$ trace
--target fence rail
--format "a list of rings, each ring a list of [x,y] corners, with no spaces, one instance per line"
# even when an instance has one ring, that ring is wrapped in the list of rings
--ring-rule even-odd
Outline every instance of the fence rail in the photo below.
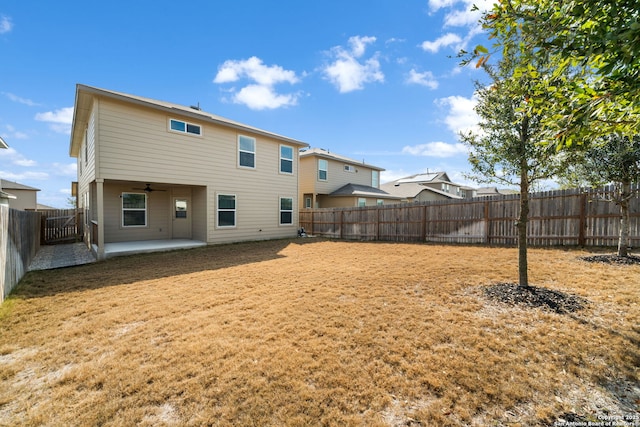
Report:
[[[503,245],[517,245],[517,231],[515,224],[519,214],[520,202],[519,195],[459,200],[451,200],[369,207],[306,209],[300,211],[300,224],[309,234],[342,239],[393,241],[412,241],[446,243],[473,243]],[[535,246],[616,246],[620,229],[620,208],[606,199],[613,189],[608,188],[584,190],[578,189],[543,192],[531,194],[528,234],[528,244]],[[640,246],[640,200],[636,197],[630,202],[630,245]]]

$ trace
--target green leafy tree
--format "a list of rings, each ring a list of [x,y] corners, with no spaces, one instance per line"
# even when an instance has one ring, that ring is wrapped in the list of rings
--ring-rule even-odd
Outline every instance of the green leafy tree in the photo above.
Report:
[[[571,153],[571,166],[565,169],[562,174],[565,181],[571,185],[578,186],[585,184],[595,187],[610,185],[610,191],[602,192],[601,196],[606,200],[614,203],[620,207],[620,229],[617,254],[624,257],[628,256],[630,230],[629,215],[629,205],[631,200],[637,196],[637,188],[633,189],[633,184],[637,184],[640,180],[640,137],[629,138],[618,134],[614,134],[600,138],[585,150]]]
[[[636,0],[500,0],[482,19],[483,26],[495,42],[493,52],[480,47],[467,60],[477,59],[478,66],[486,63],[491,53],[499,53],[506,58],[516,47],[522,53],[523,59],[513,72],[517,74],[524,74],[541,69],[554,70],[536,81],[529,91],[530,102],[522,108],[543,116],[543,129],[547,142],[552,142],[559,148],[592,140],[594,135],[618,133],[629,136],[640,134],[640,9]]]
[[[460,134],[460,140],[470,148],[469,160],[472,167],[472,173],[468,176],[478,182],[496,182],[520,187],[520,208],[519,217],[516,224],[518,232],[518,265],[520,286],[528,286],[527,235],[529,208],[529,192],[536,182],[553,177],[559,171],[562,157],[550,146],[541,144],[541,136],[542,117],[529,111],[526,107],[529,97],[528,92],[535,82],[531,78],[532,73],[521,74],[514,78],[514,68],[519,64],[517,55],[502,59],[496,68],[483,64],[492,81],[488,86],[476,82],[476,95],[479,100],[475,110],[480,119],[479,131]]]

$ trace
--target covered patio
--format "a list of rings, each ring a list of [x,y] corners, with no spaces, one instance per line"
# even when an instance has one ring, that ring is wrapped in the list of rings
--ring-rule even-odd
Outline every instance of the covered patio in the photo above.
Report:
[[[156,240],[134,241],[127,242],[105,243],[105,258],[143,253],[169,251],[183,249],[188,249],[206,246],[206,242],[196,240],[184,239],[169,239],[165,240]]]

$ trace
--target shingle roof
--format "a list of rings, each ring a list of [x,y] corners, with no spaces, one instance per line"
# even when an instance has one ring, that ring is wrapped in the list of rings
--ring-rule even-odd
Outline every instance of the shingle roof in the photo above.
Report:
[[[15,190],[25,190],[40,191],[40,189],[32,187],[22,184],[4,179],[0,179],[0,188],[4,189]]]
[[[310,148],[305,150],[300,153],[300,157],[303,158],[309,156],[316,156],[331,159],[350,164],[358,166],[358,165],[366,167],[371,169],[380,171],[384,171],[385,169],[380,167],[368,164],[363,161],[360,161],[336,154],[324,149],[320,148]]]
[[[398,197],[390,194],[378,188],[373,187],[364,185],[349,183],[329,194],[329,195],[334,197],[339,196],[366,196],[380,198],[390,198],[397,199]]]

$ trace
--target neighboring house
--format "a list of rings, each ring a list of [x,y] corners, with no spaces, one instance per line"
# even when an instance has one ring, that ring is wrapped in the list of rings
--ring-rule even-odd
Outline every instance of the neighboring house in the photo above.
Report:
[[[85,240],[90,242],[99,259],[106,257],[105,245],[118,242],[177,239],[189,239],[212,244],[297,236],[299,149],[308,144],[208,113],[199,109],[83,85],[77,85],[69,155],[78,159],[77,206],[85,211]]]
[[[445,172],[427,172],[406,177],[387,183],[383,184],[380,188],[388,193],[400,198],[403,203],[407,203],[453,199],[462,199],[474,197],[474,189],[472,188],[451,182],[448,176]]]
[[[10,208],[18,210],[37,210],[37,193],[40,189],[21,184],[16,182],[0,179],[0,189],[4,194],[8,194],[8,204]]]
[[[372,206],[398,202],[398,198],[380,189],[380,172],[385,169],[354,160],[319,148],[312,148],[300,152],[300,175],[299,202],[302,207],[309,208]]]
[[[504,189],[499,189],[495,187],[484,187],[476,189],[476,197],[486,197],[502,195],[511,195],[520,193],[516,190]]]
[[[2,191],[1,180],[0,182],[0,205],[4,205],[8,206],[9,204],[9,200],[14,199],[15,199],[15,196],[9,193]],[[0,149],[7,149],[9,148],[5,141],[0,137]]]

